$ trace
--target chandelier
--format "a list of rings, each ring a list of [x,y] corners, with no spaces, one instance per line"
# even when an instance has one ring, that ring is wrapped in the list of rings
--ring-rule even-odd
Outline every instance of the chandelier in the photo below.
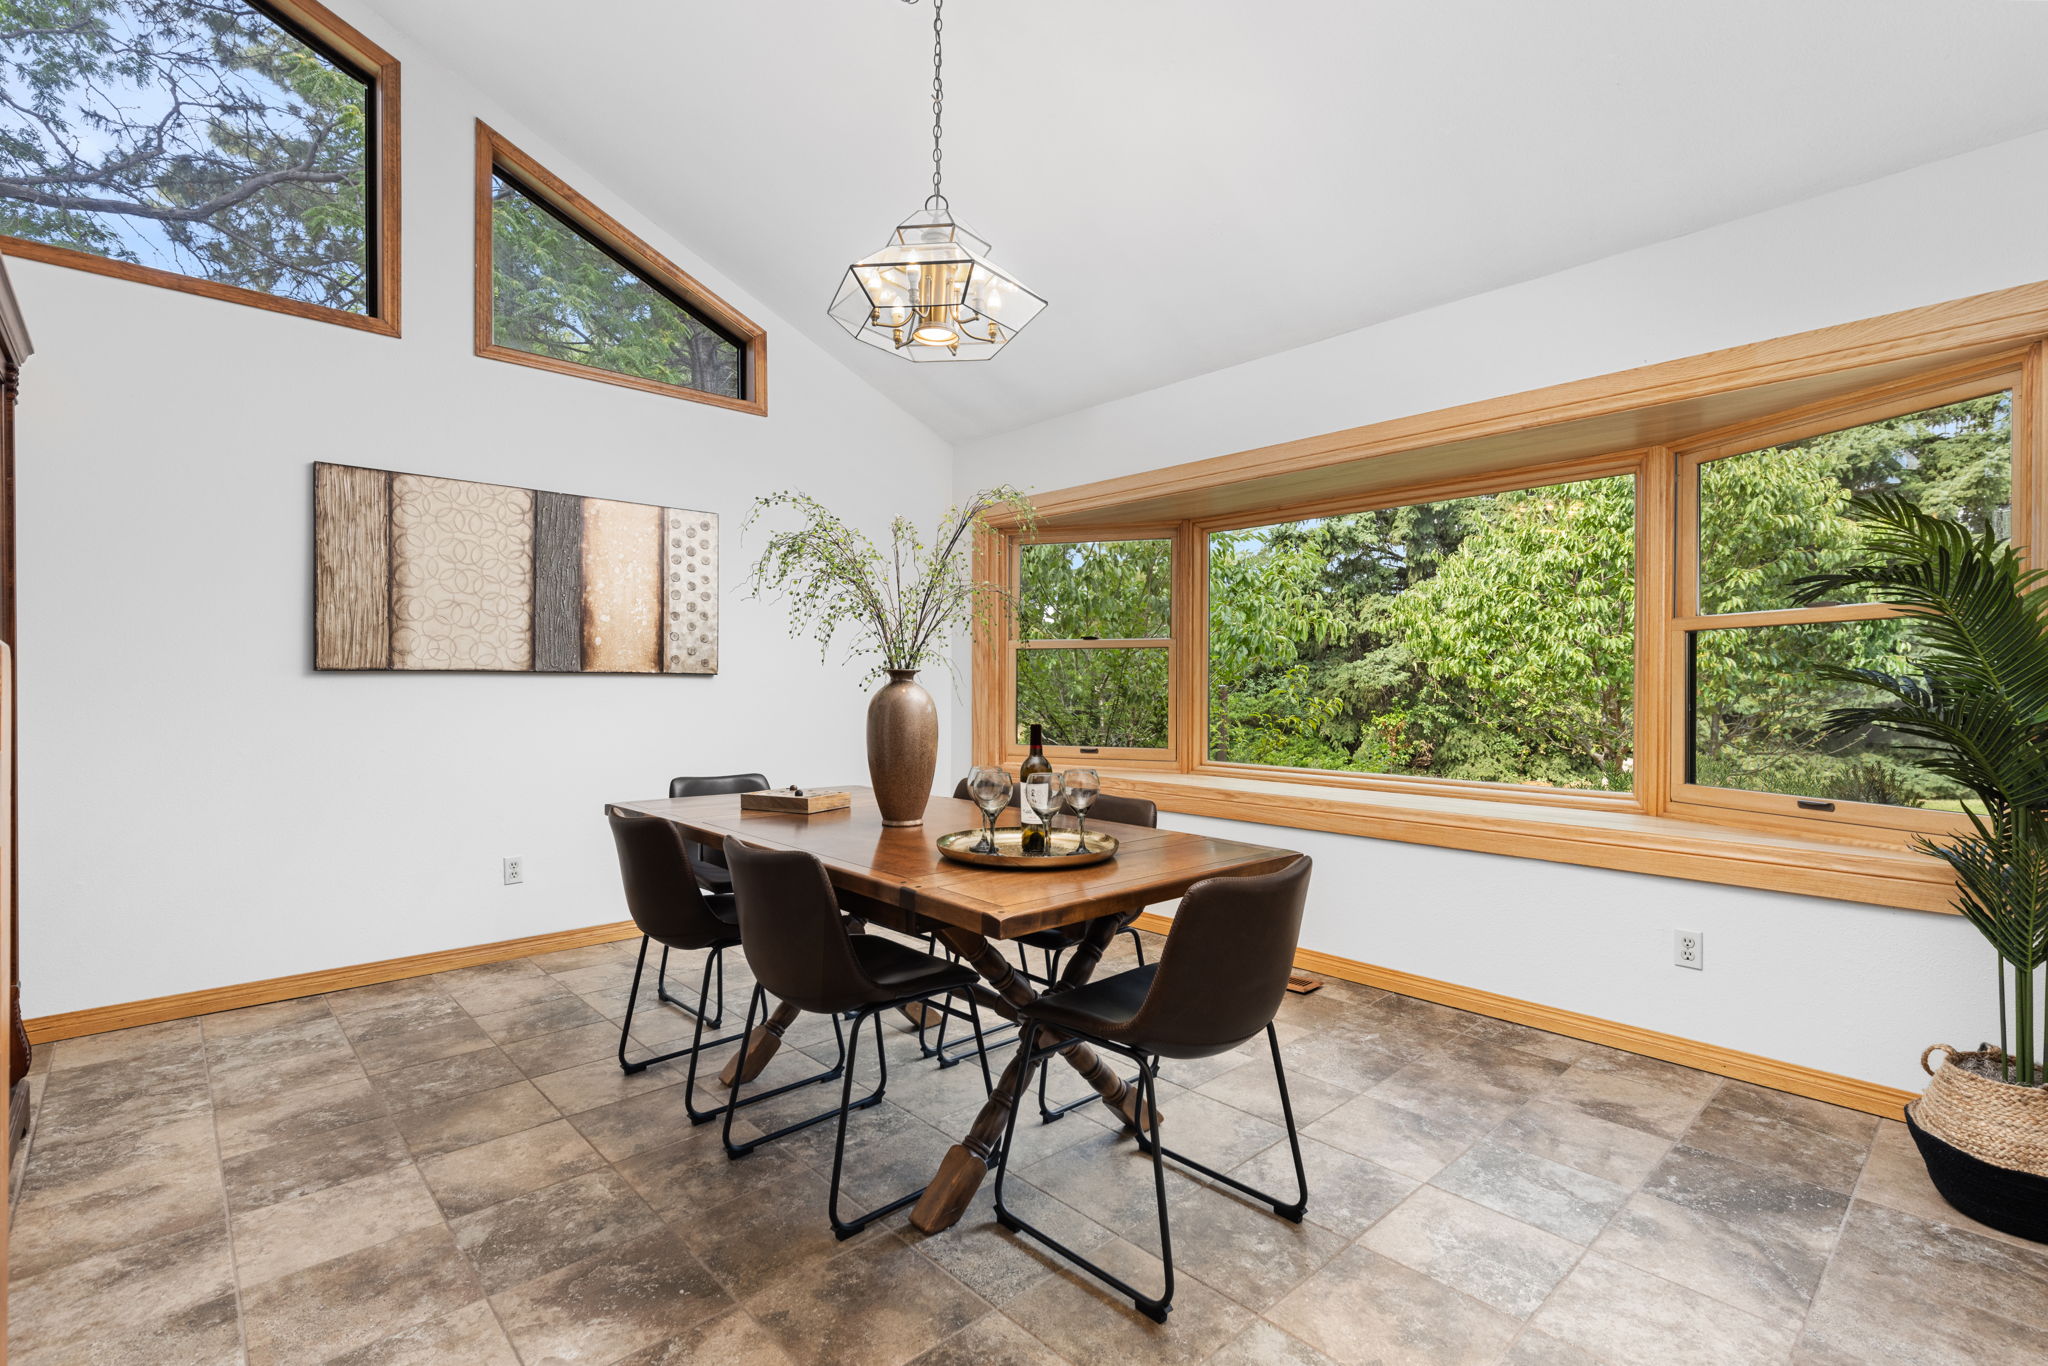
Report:
[[[851,264],[829,309],[830,316],[858,340],[916,362],[985,360],[997,354],[1047,303],[988,259],[991,244],[956,220],[942,191],[943,37],[942,0],[933,0],[932,191],[920,210],[899,225],[882,249]]]

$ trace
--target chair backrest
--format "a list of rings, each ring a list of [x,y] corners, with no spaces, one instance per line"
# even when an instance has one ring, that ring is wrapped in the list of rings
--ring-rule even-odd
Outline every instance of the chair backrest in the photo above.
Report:
[[[765,790],[769,785],[766,776],[757,772],[714,776],[679,776],[672,779],[669,790],[671,798],[738,793]],[[721,851],[686,840],[692,859],[702,868],[724,869],[725,862]]]
[[[855,958],[832,885],[821,861],[801,850],[774,850],[730,838],[725,846],[736,898],[743,949],[757,982],[771,995],[802,1010],[829,1012],[855,1008],[873,997],[876,989]]]
[[[607,816],[617,849],[627,905],[634,921],[645,934],[664,944],[683,949],[705,948],[721,940],[730,941],[731,926],[713,915],[706,904],[691,857],[679,830],[668,821],[607,807]]]
[[[1153,828],[1157,827],[1157,805],[1150,800],[1099,793],[1087,812],[1089,819]],[[957,784],[953,796],[958,800],[972,801],[967,782],[963,779]],[[1021,791],[1013,790],[1008,807],[1019,808],[1021,800]]]
[[[1168,1056],[1203,1057],[1238,1046],[1265,1028],[1278,1012],[1293,965],[1312,865],[1308,856],[1300,856],[1279,871],[1264,875],[1214,877],[1195,884],[1179,904],[1146,999],[1123,1033]]]

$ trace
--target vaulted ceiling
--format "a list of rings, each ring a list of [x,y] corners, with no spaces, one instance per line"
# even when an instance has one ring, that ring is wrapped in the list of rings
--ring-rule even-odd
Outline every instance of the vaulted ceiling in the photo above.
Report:
[[[1078,0],[952,0],[947,6],[946,188],[955,209],[1051,307],[993,362],[916,367],[854,343],[823,312],[848,261],[875,249],[928,192],[930,0],[628,0],[565,6],[551,0],[370,0],[371,6],[603,181],[935,429],[956,439],[1005,430],[2048,127],[2048,5],[1975,0]],[[1995,212],[1996,184],[1957,213]]]

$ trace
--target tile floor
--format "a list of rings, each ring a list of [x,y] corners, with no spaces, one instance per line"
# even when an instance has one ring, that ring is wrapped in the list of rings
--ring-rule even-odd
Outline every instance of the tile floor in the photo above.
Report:
[[[635,945],[618,943],[71,1041],[37,1050],[37,1113],[13,1224],[10,1349],[13,1362],[381,1366],[738,1363],[862,1366],[1072,1363],[1510,1363],[1514,1366],[2042,1362],[2048,1350],[2048,1249],[1995,1235],[1950,1212],[1927,1184],[1902,1125],[1341,982],[1287,1003],[1280,1024],[1312,1183],[1308,1222],[1296,1227],[1178,1175],[1170,1184],[1181,1282],[1171,1323],[1158,1328],[992,1223],[987,1193],[954,1229],[925,1238],[899,1214],[841,1245],[824,1224],[829,1126],[727,1163],[714,1125],[694,1130],[683,1117],[680,1062],[625,1078],[611,1058]],[[1147,1166],[1101,1106],[1020,1132],[1015,1197],[1037,1220],[1135,1278],[1158,1272]],[[918,1063],[899,1020],[890,1028],[888,1101],[856,1116],[848,1152],[850,1196],[875,1203],[920,1183],[981,1103],[979,1069]],[[1291,1175],[1262,1044],[1206,1063],[1167,1065],[1161,1093],[1172,1143],[1281,1190]],[[789,1080],[833,1055],[830,1022],[806,1016],[767,1076]],[[635,1028],[650,1047],[688,1033],[681,1013],[653,1006]],[[821,1086],[746,1112],[760,1125],[822,1103]],[[740,1006],[747,981],[737,962],[727,985]]]

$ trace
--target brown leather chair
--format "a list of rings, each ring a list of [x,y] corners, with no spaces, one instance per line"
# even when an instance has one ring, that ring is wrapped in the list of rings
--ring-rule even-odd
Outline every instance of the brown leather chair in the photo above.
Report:
[[[1281,1003],[1292,967],[1311,870],[1311,860],[1303,855],[1278,872],[1253,876],[1212,878],[1196,884],[1183,899],[1158,962],[1041,997],[1020,1009],[1027,1074],[1077,1037],[1139,1062],[1139,1112],[1147,1122],[1137,1141],[1152,1156],[1165,1284],[1161,1296],[1149,1297],[1020,1218],[1004,1201],[1004,1185],[1018,1108],[1011,1107],[998,1163],[994,1197],[998,1220],[1004,1227],[1030,1235],[1132,1299],[1138,1310],[1164,1323],[1175,1288],[1163,1162],[1164,1157],[1272,1207],[1275,1213],[1298,1224],[1307,1208],[1307,1182],[1273,1020]],[[1191,1059],[1222,1055],[1264,1031],[1269,1045],[1300,1194],[1290,1203],[1161,1145],[1156,1087],[1160,1058]]]
[[[712,897],[720,915],[731,920],[731,881],[720,849],[683,839],[698,886]],[[765,776],[757,772],[714,776],[680,776],[672,779],[669,790],[670,798],[725,794],[764,790],[770,785]],[[706,1024],[713,1029],[721,1027],[725,1000],[723,962],[720,958],[717,975],[716,1005]],[[668,954],[665,946],[657,972],[657,999],[665,1003],[690,1008],[666,992],[665,974]]]
[[[687,842],[670,822],[608,806],[607,818],[616,846],[628,909],[643,935],[616,1054],[623,1071],[629,1075],[680,1056],[691,1058],[684,1094],[686,1108],[694,1124],[708,1122],[729,1107],[700,1111],[694,1104],[697,1063],[702,1050],[736,1041],[741,1034],[705,1040],[705,1026],[718,1027],[719,1016],[706,1017],[705,1004],[715,969],[722,987],[724,951],[742,943],[734,896],[704,893]],[[708,951],[695,1008],[666,995],[661,998],[689,1012],[696,1019],[690,1047],[635,1061],[627,1059],[627,1047],[650,942],[661,944],[664,964],[669,950]],[[837,1066],[794,1086],[829,1081],[840,1075]],[[841,1038],[841,1066],[846,1056]]]
[[[849,935],[824,866],[815,856],[801,850],[773,850],[732,839],[726,843],[727,864],[732,874],[744,950],[756,980],[742,1037],[750,1032],[768,994],[800,1009],[834,1016],[853,1012],[840,1107],[741,1144],[733,1143],[731,1114],[743,1104],[737,1083],[726,1112],[724,1142],[729,1158],[742,1157],[763,1143],[837,1115],[837,1126],[827,1214],[838,1239],[851,1237],[876,1219],[917,1200],[923,1188],[847,1220],[839,1215],[839,1195],[848,1113],[880,1102],[887,1086],[886,1053],[881,1021],[883,1011],[952,994],[964,997],[979,1041],[981,1030],[973,970],[877,934]],[[875,1091],[857,1103],[852,1099],[853,1081],[861,1027],[873,1018],[879,1070]],[[984,1052],[982,1063],[985,1091],[993,1089]]]

